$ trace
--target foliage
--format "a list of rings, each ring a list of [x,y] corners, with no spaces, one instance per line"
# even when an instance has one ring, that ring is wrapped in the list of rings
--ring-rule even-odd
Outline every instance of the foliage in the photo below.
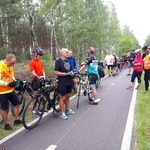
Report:
[[[144,46],[145,45],[150,44],[150,36],[149,34],[146,38]]]
[[[94,1],[86,0],[54,0],[42,0],[38,3],[31,0],[6,0],[8,1],[2,0],[0,2],[0,34],[1,32],[0,41],[0,48],[5,48],[10,51],[14,52],[18,51],[21,56],[25,51],[28,57],[29,50],[34,48],[35,44],[50,52],[48,54],[54,61],[59,55],[59,51],[62,47],[66,47],[73,50],[74,54],[79,62],[86,57],[83,55],[88,47],[95,47],[97,52],[96,53],[97,57],[100,59],[104,53],[108,50],[112,50],[120,49],[119,45],[121,40],[125,38],[130,38],[130,42],[129,45],[131,45],[135,48],[139,46],[137,39],[127,26],[123,29],[121,29],[117,16],[116,11],[114,4],[110,2],[105,6],[102,0],[92,0]],[[124,51],[123,45],[122,44],[120,53]],[[128,51],[125,48],[125,52]],[[20,56],[20,62],[22,57]],[[133,45],[131,44],[133,41]]]

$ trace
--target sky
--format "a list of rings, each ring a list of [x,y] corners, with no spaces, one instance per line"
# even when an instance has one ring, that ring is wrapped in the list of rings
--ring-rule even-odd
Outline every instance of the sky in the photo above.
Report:
[[[103,1],[106,5],[108,1],[109,1],[113,2],[115,6],[118,19],[122,28],[123,25],[128,25],[133,32],[135,36],[139,42],[140,45],[143,46],[146,38],[149,34],[150,36],[150,0],[103,0]],[[149,44],[150,44],[150,43],[146,43]]]

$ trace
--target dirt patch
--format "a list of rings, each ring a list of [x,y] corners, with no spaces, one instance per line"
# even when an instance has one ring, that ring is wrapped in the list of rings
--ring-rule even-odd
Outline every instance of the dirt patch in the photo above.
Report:
[[[20,64],[15,64],[14,66],[15,78],[17,79],[24,80],[28,80],[26,81],[30,80],[31,74],[30,69],[29,71],[29,66],[27,64],[19,63]]]

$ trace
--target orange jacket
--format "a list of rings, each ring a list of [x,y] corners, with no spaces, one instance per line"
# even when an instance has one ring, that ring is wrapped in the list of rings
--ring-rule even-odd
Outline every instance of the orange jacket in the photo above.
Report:
[[[149,54],[145,56],[144,63],[144,69],[146,70],[150,70],[150,54]]]
[[[0,94],[3,94],[12,92],[14,89],[15,88],[7,86],[10,81],[11,83],[14,79],[14,73],[12,65],[11,67],[6,66],[8,65],[6,64],[2,61],[0,61]]]

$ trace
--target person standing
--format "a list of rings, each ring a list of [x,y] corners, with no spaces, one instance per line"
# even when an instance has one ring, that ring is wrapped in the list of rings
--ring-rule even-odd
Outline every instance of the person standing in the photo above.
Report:
[[[100,99],[97,99],[96,83],[96,81],[98,78],[99,73],[98,72],[98,61],[96,57],[94,55],[95,49],[92,47],[90,47],[87,51],[88,57],[84,64],[79,70],[79,72],[81,72],[87,67],[88,78],[91,89],[93,94],[93,98],[91,102],[89,102],[89,104],[94,105],[98,105],[98,101],[100,101]]]
[[[114,56],[109,52],[108,52],[105,58],[106,63],[108,70],[108,74],[110,78],[111,74],[111,72],[113,76],[115,76],[113,67],[114,61]]]
[[[149,88],[150,74],[150,44],[148,47],[147,45],[146,55],[144,59],[144,76],[145,86],[145,90],[147,93]]]
[[[7,111],[9,103],[8,101],[9,101],[13,104],[14,108],[14,116],[15,120],[14,121],[14,125],[18,125],[23,123],[22,122],[19,118],[19,100],[15,92],[14,93],[14,88],[16,85],[14,74],[13,66],[16,62],[16,58],[14,54],[7,54],[5,58],[5,60],[1,60],[0,63],[0,101],[2,112],[2,116],[5,126],[4,124],[4,129],[7,130],[12,130],[12,128],[8,122],[8,115]]]
[[[37,94],[37,90],[41,87],[40,86],[36,80],[41,78],[45,78],[45,75],[44,66],[41,60],[44,53],[42,49],[38,47],[34,49],[33,52],[34,53],[34,57],[29,63],[29,67],[31,72],[32,88],[35,94],[36,92]]]
[[[139,79],[138,80],[138,86],[135,88],[138,90],[141,83],[141,77],[143,70],[143,61],[141,53],[141,50],[139,49],[137,50],[136,51],[136,55],[134,61],[132,62],[133,64],[133,72],[131,78],[131,82],[128,88],[126,89],[132,89],[134,82],[135,78]]]
[[[77,65],[76,60],[72,55],[72,51],[71,50],[67,51],[69,52],[68,55],[69,55],[68,59],[71,65],[73,72],[77,72],[78,68],[77,70]],[[73,79],[75,90],[76,92],[78,89],[78,85],[76,77],[74,75]]]
[[[129,57],[129,61],[128,68],[129,68],[127,76],[130,76],[131,72],[131,70],[133,67],[133,62],[135,58],[135,50],[133,49],[130,54]]]
[[[45,75],[44,66],[41,60],[44,53],[42,49],[38,47],[33,50],[34,56],[34,57],[29,63],[29,68],[31,72],[31,86],[34,92],[34,95],[37,95],[38,91],[39,87],[40,89],[40,84],[39,79],[41,78],[45,78]],[[38,110],[33,110],[32,112],[33,114],[37,114],[37,115],[39,114]]]
[[[60,102],[59,102],[61,114],[60,113],[60,118],[66,120],[68,119],[68,116],[66,116],[71,114],[72,115],[76,113],[71,109],[70,108],[70,100],[69,100],[71,95],[73,83],[73,78],[74,74],[68,59],[69,55],[67,54],[69,53],[68,49],[64,48],[63,47],[60,51],[60,56],[61,54],[60,58],[57,59],[55,63],[55,65],[54,74],[58,76],[58,82],[59,90],[61,95]]]

